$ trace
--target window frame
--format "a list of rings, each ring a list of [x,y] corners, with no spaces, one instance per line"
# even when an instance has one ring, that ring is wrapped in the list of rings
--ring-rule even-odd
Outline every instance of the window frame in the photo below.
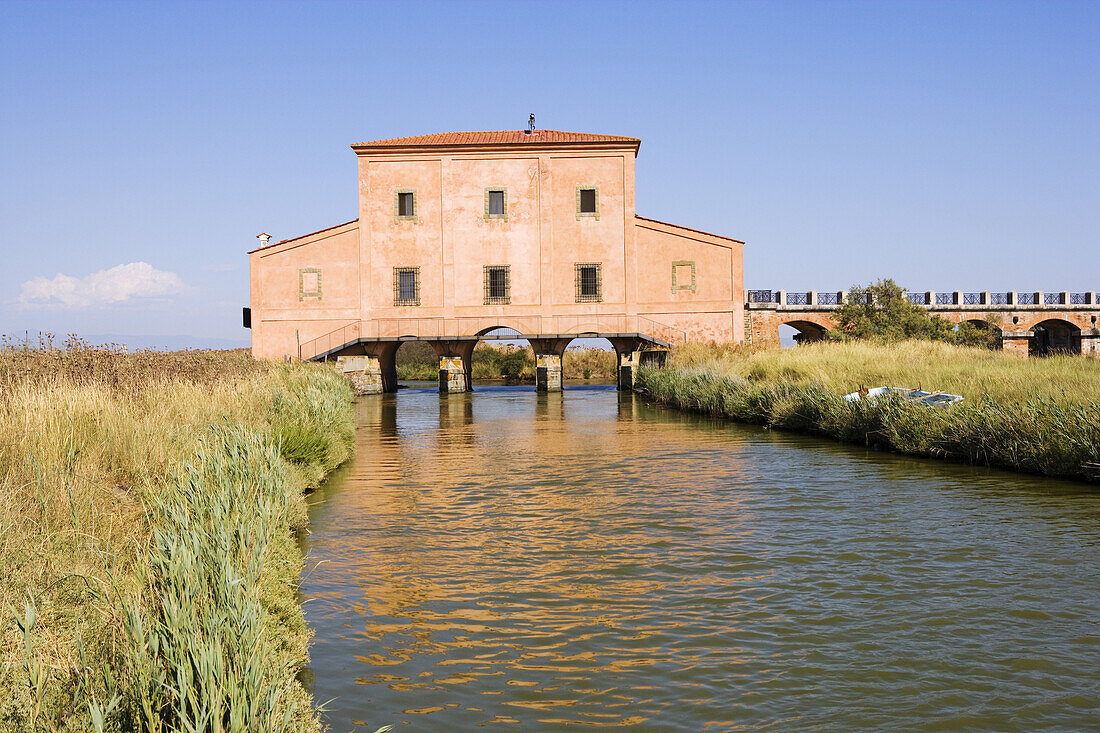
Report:
[[[602,302],[602,263],[584,262],[586,263],[575,263],[575,269],[576,303],[595,303]],[[587,268],[594,268],[595,274],[595,294],[588,295],[583,292],[583,271]]]
[[[508,220],[508,200],[507,187],[501,186],[493,186],[484,188],[484,219],[489,220],[491,219]],[[490,205],[491,194],[498,192],[502,194],[502,214],[491,214]]]
[[[413,188],[397,188],[394,193],[394,221],[400,221],[404,220],[411,221],[418,221],[418,211],[417,190]],[[401,207],[401,199],[402,195],[411,195],[412,199],[412,214],[403,215],[400,213]]]
[[[417,265],[416,267],[394,267],[394,307],[415,306],[420,306],[420,269]],[[414,292],[412,298],[402,298],[401,287],[401,276],[404,274],[412,274],[413,278],[413,288]]]
[[[577,184],[575,189],[576,203],[576,216],[577,220],[584,218],[594,218],[599,221],[600,215],[599,187],[594,185],[581,184]],[[594,194],[594,211],[588,212],[582,211],[581,199],[582,197],[582,191],[592,191]]]
[[[483,269],[484,277],[484,305],[506,305],[510,304],[510,265],[485,265]],[[504,280],[504,294],[501,296],[494,296],[492,292],[492,272],[503,272]]]

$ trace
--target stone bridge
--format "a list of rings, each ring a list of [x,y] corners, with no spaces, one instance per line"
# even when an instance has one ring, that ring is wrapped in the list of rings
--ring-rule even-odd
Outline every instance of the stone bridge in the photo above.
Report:
[[[1023,358],[1061,352],[1100,357],[1100,311],[1095,292],[965,292],[961,291],[945,292],[907,292],[908,300],[954,323],[969,322],[980,328],[991,328],[996,330],[994,345]],[[834,312],[848,299],[848,293],[841,291],[820,292],[816,291],[794,292],[779,290],[747,290],[746,295],[745,323],[746,342],[758,345],[779,346],[779,326],[786,325],[798,330],[795,340],[801,343],[825,338],[826,332],[839,328]]]
[[[497,316],[438,318],[384,318],[356,321],[299,345],[298,359],[318,361],[337,360],[361,393],[391,392],[397,389],[396,354],[401,345],[409,341],[429,342],[439,359],[439,387],[442,392],[463,392],[471,389],[471,359],[476,344],[482,340],[527,340],[536,357],[536,390],[541,391],[560,391],[562,387],[562,355],[575,338],[605,338],[611,343],[618,356],[618,385],[620,389],[631,389],[636,368],[642,364],[663,363],[667,347],[686,340],[686,332],[643,315],[583,315],[571,316]]]

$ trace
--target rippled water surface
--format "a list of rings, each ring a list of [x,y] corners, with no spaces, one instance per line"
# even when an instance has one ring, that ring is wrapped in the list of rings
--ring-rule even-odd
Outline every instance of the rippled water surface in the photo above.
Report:
[[[304,597],[307,620],[315,631],[311,671],[315,699],[327,701],[332,731],[370,731],[387,723],[398,731],[503,730],[569,730],[590,726],[621,726],[643,731],[799,730],[1100,730],[1100,492],[1080,485],[873,452],[676,413],[602,387],[542,396],[523,388],[480,388],[475,394],[440,396],[431,388],[359,400],[356,457],[313,497]]]

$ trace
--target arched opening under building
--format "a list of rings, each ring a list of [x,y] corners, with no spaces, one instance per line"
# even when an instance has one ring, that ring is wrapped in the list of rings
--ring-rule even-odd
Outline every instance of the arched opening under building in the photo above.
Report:
[[[781,347],[788,348],[802,344],[824,340],[827,336],[828,330],[818,324],[808,321],[793,321],[782,324],[778,327]]]
[[[1074,324],[1060,319],[1048,319],[1032,327],[1033,335],[1029,341],[1029,356],[1046,356],[1056,354],[1081,354],[1081,329]]]

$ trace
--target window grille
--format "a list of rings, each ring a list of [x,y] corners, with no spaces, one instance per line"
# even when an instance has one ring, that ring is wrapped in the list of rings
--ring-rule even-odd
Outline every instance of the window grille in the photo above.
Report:
[[[577,263],[575,267],[576,277],[576,302],[580,303],[591,302],[602,302],[601,263]]]
[[[491,219],[496,218],[503,219],[507,219],[507,202],[506,189],[502,188],[485,189],[485,219]]]
[[[484,266],[484,301],[485,305],[496,304],[510,304],[510,266]]]
[[[420,290],[419,267],[395,267],[394,272],[394,306],[420,306]]]
[[[416,191],[413,189],[398,189],[395,193],[395,219],[400,220],[412,220],[416,219]]]

